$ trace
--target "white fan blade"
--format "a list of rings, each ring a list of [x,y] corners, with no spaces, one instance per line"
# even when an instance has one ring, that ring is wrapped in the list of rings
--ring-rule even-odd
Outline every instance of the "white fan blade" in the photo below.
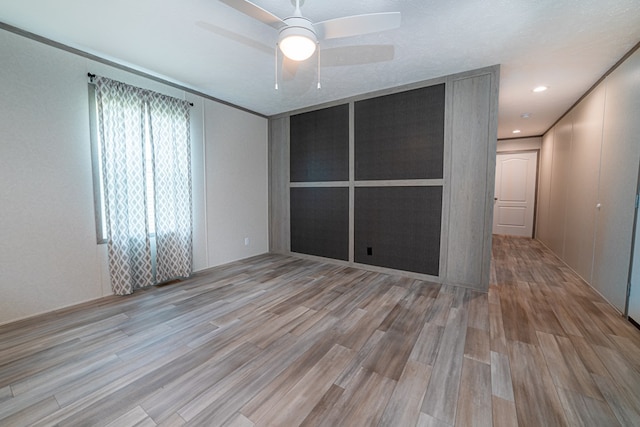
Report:
[[[322,59],[321,63],[322,67],[345,66],[351,66],[358,65],[379,63],[394,60],[395,50],[394,45],[356,45],[354,46],[346,46],[322,49]]]
[[[266,45],[243,35],[203,21],[197,21],[195,25],[203,29],[218,35],[229,39],[255,49],[272,56],[274,55],[274,47]]]
[[[281,19],[260,7],[246,0],[220,0],[220,1],[237,10],[276,29],[280,30],[282,28],[288,25]]]
[[[326,39],[347,37],[376,32],[392,29],[400,26],[401,18],[400,12],[389,12],[387,13],[377,13],[349,16],[320,22],[313,25],[319,39]]]

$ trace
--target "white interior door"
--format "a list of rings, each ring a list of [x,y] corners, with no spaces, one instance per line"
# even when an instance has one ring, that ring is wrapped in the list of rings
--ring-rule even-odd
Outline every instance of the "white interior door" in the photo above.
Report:
[[[532,237],[535,205],[535,196],[537,165],[537,152],[523,152],[519,153],[504,154],[498,153],[496,164],[495,197],[493,225],[493,233],[507,235]]]

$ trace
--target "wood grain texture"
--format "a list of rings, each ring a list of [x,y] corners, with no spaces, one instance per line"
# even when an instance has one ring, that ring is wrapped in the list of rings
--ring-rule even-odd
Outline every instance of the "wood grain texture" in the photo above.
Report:
[[[400,378],[386,407],[382,418],[379,425],[392,427],[402,425],[411,426],[416,424],[419,418],[420,409],[431,373],[431,367],[409,360],[406,364],[405,368]]]
[[[541,352],[538,348],[530,344],[515,341],[510,343],[510,359],[519,361],[511,364],[513,387],[519,423],[528,426],[551,425],[564,426],[568,425],[555,388]]]
[[[113,427],[136,426],[155,426],[157,425],[149,416],[140,406],[136,406],[131,410],[113,421],[105,427]]]
[[[256,423],[266,425],[299,425],[310,413],[323,396],[329,389],[352,355],[352,351],[339,345],[334,345],[301,379],[282,396],[281,403],[270,407],[268,411],[260,419],[251,420]]]
[[[504,329],[502,313],[501,307],[499,301],[499,297],[495,297],[498,301],[498,303],[489,303],[490,329],[490,347],[491,351],[499,352],[504,354],[508,353],[506,342],[506,338]],[[489,294],[489,299],[493,295],[497,295],[497,291],[490,289]]]
[[[289,135],[290,119],[286,117],[269,120],[269,237],[269,248],[271,252],[280,253],[288,253],[290,249],[290,219],[289,196],[290,169],[289,154]]]
[[[313,426],[321,424],[339,400],[344,392],[343,388],[336,385],[337,384],[332,384],[328,391],[323,396],[313,409],[302,422],[299,426]]]
[[[632,397],[628,396],[624,390],[610,378],[597,376],[594,375],[594,380],[604,396],[611,410],[615,415],[620,424],[624,426],[631,426],[640,425],[640,412],[638,408],[634,403]]]
[[[621,425],[610,408],[604,401],[591,398],[579,393],[559,387],[558,394],[565,411],[569,425],[594,426],[592,427],[604,426],[608,426],[612,427]]]
[[[497,69],[492,73],[465,78],[456,79],[451,82],[452,98],[450,204],[446,281],[450,283],[458,284],[484,291],[488,290],[491,246],[491,222],[493,202],[493,184],[495,177],[495,138],[492,134],[495,123],[493,115],[497,106],[495,89],[497,78]]]
[[[228,423],[227,423],[225,427],[253,427],[254,423],[252,422],[247,418],[241,414],[239,414],[234,418]]]
[[[420,413],[419,420],[416,427],[451,427],[451,424],[446,423],[431,416],[424,413]]]
[[[505,400],[495,396],[492,396],[492,415],[493,427],[512,427],[518,425],[517,413],[516,412],[515,403],[512,401]]]
[[[361,368],[346,388],[344,392],[319,425],[327,427],[332,427],[338,425],[363,426],[377,425],[396,385],[396,381],[387,378],[365,368]]]
[[[0,327],[0,426],[129,426],[333,426],[553,426],[557,425],[620,426],[640,425],[640,376],[638,353],[640,334],[537,241],[496,236],[493,249],[492,281],[489,294],[401,277],[274,254],[260,256],[201,272],[177,285],[147,289],[126,297],[111,297]]]
[[[509,402],[513,402],[514,400],[513,390],[508,356],[507,355],[495,352],[491,352],[491,377],[492,395]]]
[[[492,417],[491,374],[491,370],[490,365],[465,357],[463,363],[461,383],[456,414],[455,425],[461,427],[469,426],[490,427],[493,425]]]
[[[455,423],[455,414],[461,375],[466,332],[467,314],[462,308],[452,308],[449,312],[449,318],[443,332],[442,339],[434,365],[430,380],[421,409],[424,413],[451,424]]]
[[[542,352],[546,360],[549,371],[557,388],[562,388],[575,391],[585,396],[600,400],[604,399],[593,381],[588,371],[580,359],[577,353],[568,339],[563,337],[556,337],[542,332],[538,332],[538,336]]]
[[[489,365],[491,363],[490,358],[490,339],[489,332],[471,327],[467,327],[464,356]]]
[[[518,425],[637,425],[640,403],[637,397],[640,393],[640,380],[637,367],[636,341],[640,333],[626,322],[591,288],[577,276],[540,243],[527,239],[494,236],[492,265],[494,273],[490,294],[490,306],[493,386],[494,425],[514,425],[507,419],[499,418],[503,411],[508,411],[509,396],[501,390],[506,383],[498,378],[497,371],[509,365]],[[504,340],[501,335],[500,321],[504,329]],[[502,353],[504,342],[509,353]]]

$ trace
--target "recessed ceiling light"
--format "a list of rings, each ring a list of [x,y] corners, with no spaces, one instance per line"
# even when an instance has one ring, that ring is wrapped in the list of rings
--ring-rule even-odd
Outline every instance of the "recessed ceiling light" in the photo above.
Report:
[[[546,91],[549,88],[546,86],[539,86],[535,88],[532,91],[537,93]]]
[[[521,130],[517,129],[515,130],[513,130],[512,133],[517,134],[521,133]]]
[[[529,113],[523,113],[522,115],[521,113],[521,118],[526,119],[530,118],[531,114]]]

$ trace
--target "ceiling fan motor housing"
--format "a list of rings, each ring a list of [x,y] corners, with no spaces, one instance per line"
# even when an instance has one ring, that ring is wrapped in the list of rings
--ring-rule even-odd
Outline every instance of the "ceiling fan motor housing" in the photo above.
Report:
[[[279,46],[283,53],[288,57],[294,60],[301,61],[307,59],[315,52],[317,41],[317,36],[310,20],[302,16],[292,16],[282,20],[288,25],[280,30],[279,39]]]

